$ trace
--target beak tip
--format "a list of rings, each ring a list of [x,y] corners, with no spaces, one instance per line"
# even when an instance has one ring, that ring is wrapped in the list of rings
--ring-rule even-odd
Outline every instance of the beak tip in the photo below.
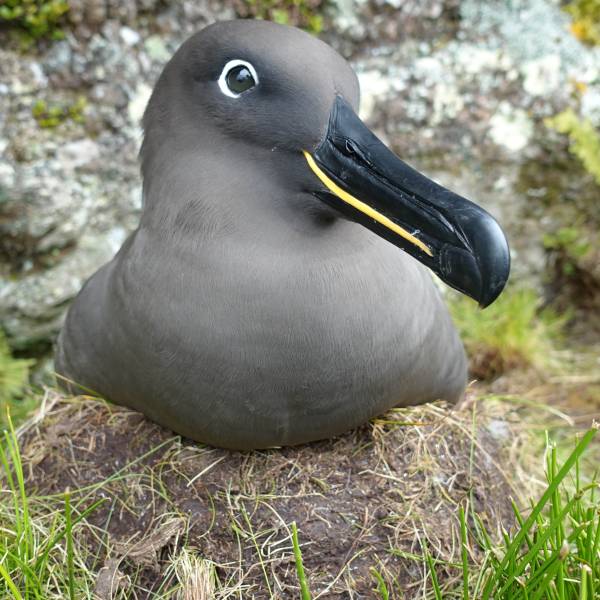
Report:
[[[443,248],[440,258],[440,273],[444,281],[459,291],[475,300],[482,309],[492,304],[501,294],[509,277],[510,269],[510,255],[509,248],[505,235],[495,220],[487,213],[481,210],[478,214],[476,226],[471,226],[473,247],[467,249],[448,245]]]
[[[476,301],[482,309],[492,304],[501,294],[508,280],[510,272],[510,249],[505,233],[493,216],[484,209],[468,201],[467,208],[460,216],[461,225],[470,242],[470,246],[467,255],[469,259],[463,266],[464,271],[460,279],[466,280],[468,293]]]
[[[505,235],[500,226],[496,221],[492,219],[492,223],[493,233],[490,237],[486,259],[485,263],[486,267],[486,284],[484,288],[485,292],[480,300],[481,307],[485,308],[496,301],[506,286],[510,273],[510,249]]]
[[[479,305],[482,309],[487,307],[493,303],[500,295],[504,289],[509,278],[510,272],[510,252],[508,243],[504,234],[498,224],[494,220],[494,235],[488,240],[485,255],[478,260],[483,281],[478,300]]]
[[[503,291],[505,284],[503,284],[495,289],[488,292],[484,295],[478,299],[478,304],[480,309],[484,309],[493,304]]]

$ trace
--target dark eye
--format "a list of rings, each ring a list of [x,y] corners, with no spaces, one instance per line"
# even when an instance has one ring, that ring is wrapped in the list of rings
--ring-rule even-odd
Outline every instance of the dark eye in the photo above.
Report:
[[[254,78],[248,68],[240,65],[231,69],[226,76],[226,81],[229,88],[233,93],[240,94],[254,86],[255,84]]]
[[[228,62],[224,67],[218,82],[221,90],[225,95],[236,98],[246,91],[250,89],[258,84],[258,78],[254,67],[248,62],[236,59]]]

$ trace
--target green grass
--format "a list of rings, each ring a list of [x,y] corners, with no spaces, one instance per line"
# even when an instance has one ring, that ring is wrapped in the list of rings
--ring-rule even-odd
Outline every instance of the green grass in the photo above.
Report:
[[[38,400],[27,394],[29,371],[33,363],[32,360],[14,358],[2,331],[0,329],[0,430],[4,429],[7,425],[5,418],[8,406],[18,422],[25,417],[30,410],[38,404]]]
[[[512,503],[517,526],[513,533],[503,532],[503,543],[498,547],[477,516],[473,516],[474,527],[471,532],[467,526],[465,513],[461,507],[459,516],[461,527],[463,599],[530,600],[540,599],[557,600],[591,600],[600,596],[600,511],[599,484],[595,473],[588,484],[583,482],[580,470],[580,460],[598,430],[595,426],[585,434],[563,464],[559,468],[556,446],[548,442],[546,467],[547,487],[539,500],[525,512]],[[431,582],[436,599],[442,598],[433,564],[429,562]],[[484,559],[477,565],[470,564],[468,558],[476,547],[484,552]]]
[[[552,600],[589,600],[600,595],[600,500],[596,474],[584,475],[583,458],[596,432],[595,427],[582,436],[573,450],[567,453],[563,465],[559,464],[559,449],[546,439],[546,463],[547,485],[539,500],[522,509],[513,503],[515,527],[499,537],[486,528],[469,501],[457,508],[457,561],[449,562],[436,555],[436,551],[417,532],[417,542],[421,543],[422,555],[402,555],[405,560],[416,560],[429,582],[423,598],[473,600],[477,599],[522,600],[545,598]],[[22,460],[13,423],[9,420],[0,445],[0,461],[4,471],[0,509],[0,598],[32,599],[91,598],[99,566],[97,557],[89,545],[89,534],[99,540],[107,535],[102,527],[92,528],[87,518],[103,501],[93,502],[94,493],[111,481],[126,478],[132,466],[173,440],[169,439],[124,466],[105,481],[51,496],[39,496],[25,486],[25,467],[32,457]],[[213,563],[184,546],[167,569],[169,581],[155,598],[170,598],[174,591],[186,589],[206,590],[203,598],[219,592],[228,598],[226,588],[234,589],[235,583],[219,581]],[[263,590],[275,591],[267,570],[270,557],[264,554],[250,515],[243,509],[242,518],[234,523],[245,547],[253,547],[260,561],[253,567],[264,572]],[[296,524],[292,523],[289,530],[299,589],[298,598],[310,600],[310,572],[305,571]],[[373,596],[384,600],[397,596],[399,583],[390,581],[390,572],[376,567],[371,569]],[[501,530],[503,524],[491,524]]]
[[[389,591],[386,583],[383,577],[376,568],[372,568],[371,573],[373,577],[377,583],[377,590],[381,599],[384,600],[389,600]]]
[[[45,600],[49,598],[68,598],[72,600],[83,597],[90,597],[93,578],[85,566],[85,554],[74,541],[74,532],[79,524],[105,500],[100,500],[83,509],[77,504],[72,505],[69,492],[50,506],[30,498],[25,489],[25,478],[15,430],[9,416],[8,421],[9,427],[0,446],[0,458],[5,474],[7,489],[2,492],[3,496],[9,496],[12,502],[0,501],[0,597],[21,600]]]
[[[561,227],[552,232],[546,233],[543,237],[543,243],[544,247],[547,252],[557,254],[563,257],[562,266],[562,271],[563,275],[577,277],[578,272],[578,268],[593,253],[596,245],[589,231],[579,225],[572,225]]]
[[[97,598],[94,594],[103,560],[99,556],[112,553],[103,527],[93,526],[88,519],[104,502],[112,502],[108,493],[98,500],[93,500],[94,493],[105,486],[128,479],[128,470],[174,440],[169,438],[133,460],[101,482],[51,495],[40,495],[26,486],[24,463],[12,420],[7,416],[8,429],[0,437],[0,462],[2,474],[0,481],[0,598],[20,600],[77,600]],[[173,580],[181,580],[187,585],[213,587],[214,570],[210,563],[185,554],[174,560],[165,582],[154,593],[155,600],[170,600],[182,586],[181,582],[173,589]],[[129,584],[136,586],[139,573],[134,570],[129,576]],[[108,512],[110,516],[115,509],[114,498]],[[133,596],[120,594],[112,598],[128,598]]]
[[[541,309],[541,296],[532,289],[509,287],[492,305],[483,310],[477,309],[471,300],[463,296],[450,296],[449,303],[450,311],[472,361],[472,370],[475,376],[482,379],[488,379],[516,367],[526,367],[530,366],[542,369],[551,366],[553,351],[560,342],[562,330],[568,319],[568,315],[559,315],[548,309]]]
[[[295,560],[295,564],[301,590],[301,600],[310,600],[311,596],[305,574],[303,564],[301,551],[299,546],[297,526],[295,522],[291,523],[292,535],[292,541]]]

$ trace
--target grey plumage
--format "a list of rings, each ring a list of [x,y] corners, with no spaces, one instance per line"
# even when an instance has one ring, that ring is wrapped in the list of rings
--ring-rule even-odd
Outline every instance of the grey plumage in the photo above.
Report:
[[[156,86],[144,118],[145,137],[141,154],[145,193],[140,224],[113,259],[90,278],[70,308],[56,351],[56,372],[118,403],[137,409],[159,423],[195,440],[229,448],[258,448],[299,443],[339,434],[390,408],[440,399],[456,401],[466,385],[466,361],[463,348],[443,301],[427,270],[409,255],[358,224],[345,219],[310,192],[317,184],[300,150],[314,148],[324,135],[334,97],[339,94],[357,108],[359,83],[347,63],[327,45],[297,30],[264,22],[236,21],[212,25],[189,39],[167,65]],[[237,58],[247,60],[258,69],[261,85],[242,102],[224,97],[216,82],[226,61]]]

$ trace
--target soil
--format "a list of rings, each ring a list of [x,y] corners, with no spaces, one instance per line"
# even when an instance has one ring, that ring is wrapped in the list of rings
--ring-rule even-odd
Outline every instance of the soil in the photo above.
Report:
[[[100,574],[96,586],[96,597],[116,599],[118,580],[129,598],[154,598],[154,593],[176,583],[170,564],[184,546],[215,564],[218,581],[211,598],[299,598],[299,588],[290,535],[290,523],[297,522],[305,568],[314,598],[372,598],[377,586],[370,569],[376,568],[386,580],[392,598],[412,598],[420,595],[424,584],[422,556],[424,545],[440,562],[457,560],[457,505],[476,513],[492,531],[499,522],[508,527],[511,521],[510,497],[517,494],[505,473],[515,450],[517,417],[500,404],[471,400],[459,409],[438,405],[394,410],[384,417],[336,439],[295,447],[256,452],[232,452],[194,444],[150,422],[139,414],[92,399],[65,399],[55,394],[43,418],[21,433],[23,460],[31,493],[46,495],[61,494],[67,489],[73,490],[73,503],[80,511],[100,499],[105,499],[78,531],[77,542],[88,546],[90,570]],[[457,577],[457,570],[439,563],[442,582]]]

